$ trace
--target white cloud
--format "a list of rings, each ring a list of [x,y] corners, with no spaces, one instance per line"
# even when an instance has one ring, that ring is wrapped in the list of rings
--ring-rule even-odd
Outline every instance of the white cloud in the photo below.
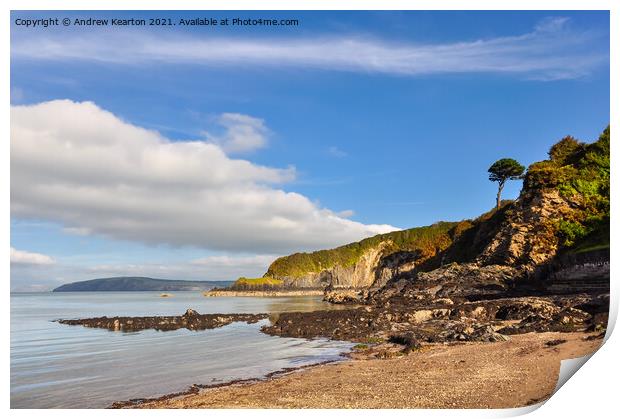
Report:
[[[335,146],[330,146],[329,148],[328,146],[327,153],[330,155],[334,157],[341,158],[348,156],[348,153]]]
[[[242,114],[234,113],[224,113],[217,118],[218,124],[224,127],[225,131],[223,135],[215,135],[208,132],[203,132],[204,136],[210,141],[220,146],[226,153],[240,153],[252,151],[266,146],[268,130],[265,125],[263,120]]]
[[[274,255],[262,255],[240,256],[217,255],[197,259],[186,262],[164,263],[107,264],[100,264],[83,268],[72,268],[81,273],[82,278],[87,279],[98,277],[131,276],[144,276],[165,279],[210,280],[234,280],[241,276],[248,276],[253,277],[262,276],[266,271],[268,267],[278,256]]]
[[[17,218],[55,221],[74,232],[89,232],[117,239],[153,244],[185,245],[224,251],[285,254],[295,251],[332,247],[396,229],[388,225],[367,225],[343,218],[329,209],[322,208],[301,194],[283,191],[277,186],[295,179],[295,169],[261,166],[245,160],[229,158],[218,145],[202,141],[171,141],[158,133],[128,123],[90,102],[77,103],[67,100],[58,100],[35,105],[11,107],[11,214]]]
[[[11,264],[26,265],[51,265],[55,263],[53,258],[47,255],[39,253],[24,251],[16,249],[12,247],[10,249],[10,260]]]
[[[590,32],[579,32],[571,29],[566,17],[544,19],[529,33],[517,35],[439,44],[388,41],[361,36],[314,36],[310,38],[251,38],[195,37],[175,35],[147,34],[138,35],[134,32],[87,33],[80,36],[58,37],[51,35],[30,35],[13,41],[11,51],[13,59],[66,60],[78,60],[133,65],[152,63],[181,63],[226,66],[232,65],[281,67],[285,66],[322,69],[327,70],[393,74],[410,76],[443,73],[493,73],[514,74],[542,80],[574,78],[589,74],[595,66],[608,62],[608,53],[600,39],[607,38]]]
[[[344,210],[339,212],[338,211],[338,216],[345,218],[349,218],[355,215],[355,212],[352,210]]]
[[[556,32],[561,30],[568,24],[570,19],[566,17],[550,17],[542,20],[536,25],[535,30],[538,32]]]
[[[62,229],[63,232],[69,234],[79,236],[87,236],[93,233],[90,229],[82,227],[67,227]]]
[[[262,255],[240,256],[217,255],[215,256],[209,256],[193,260],[190,263],[197,266],[220,267],[227,267],[234,266],[232,267],[247,266],[258,266],[266,268],[272,262],[280,256],[276,255]]]

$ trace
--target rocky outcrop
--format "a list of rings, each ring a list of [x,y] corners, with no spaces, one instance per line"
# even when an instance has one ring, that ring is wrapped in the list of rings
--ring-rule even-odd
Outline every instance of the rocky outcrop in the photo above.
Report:
[[[324,296],[323,300],[330,303],[337,304],[359,304],[364,303],[369,293],[365,290],[349,289],[341,290],[328,290],[324,292]]]
[[[610,286],[610,261],[601,261],[597,263],[589,263],[570,266],[553,272],[545,282],[546,292],[561,294],[569,294],[577,292],[598,292],[602,293],[609,292]]]
[[[608,127],[597,140],[589,145],[568,136],[551,147],[548,159],[530,165],[523,181],[523,189],[515,202],[503,201],[499,207],[475,219],[458,222],[439,222],[429,226],[393,232],[369,238],[333,249],[294,254],[278,259],[271,264],[265,276],[283,280],[288,288],[324,287],[330,291],[329,299],[348,302],[357,298],[330,292],[340,289],[368,289],[373,296],[378,289],[393,294],[395,282],[399,288],[408,281],[418,282],[433,281],[432,277],[443,283],[439,296],[473,294],[472,285],[480,298],[518,288],[523,292],[544,291],[544,282],[555,271],[554,278],[559,282],[561,277],[599,278],[601,285],[572,282],[571,292],[578,292],[580,285],[604,293],[605,267],[596,262],[578,268],[563,266],[562,274],[554,265],[559,256],[609,247],[609,204],[610,200],[609,157],[610,132]],[[456,280],[457,275],[465,279]]]
[[[417,266],[420,256],[419,252],[405,251],[394,252],[381,258],[374,272],[375,279],[371,287],[374,288],[379,288],[384,286],[392,279],[413,274]]]
[[[580,292],[608,293],[610,288],[610,254],[609,249],[600,249],[587,252],[571,253],[564,254],[555,260],[548,268],[545,283],[546,290],[550,293],[565,294]]]
[[[368,288],[372,286],[381,286],[393,277],[394,273],[389,266],[385,266],[381,263],[385,250],[391,246],[390,241],[384,241],[366,251],[359,257],[357,261],[349,266],[344,266],[340,264],[315,272],[308,272],[299,276],[281,276],[276,278],[284,280],[284,287],[305,288],[327,287],[334,288],[352,288],[357,289]]]
[[[423,256],[420,251],[394,250],[394,245],[388,239],[369,249],[354,263],[348,266],[337,264],[332,267],[295,276],[280,276],[287,287],[302,288],[330,287],[328,289],[351,288],[377,290],[393,282],[418,276],[424,280],[429,280],[428,271],[433,276],[444,276],[448,280],[453,277],[450,272],[456,270],[457,277],[465,273],[468,280],[479,274],[488,279],[485,270],[490,271],[491,276],[499,273],[497,285],[506,285],[502,279],[531,278],[544,276],[548,271],[541,268],[552,262],[561,248],[560,239],[557,233],[557,222],[573,213],[579,206],[578,200],[565,198],[555,189],[523,190],[518,200],[504,205],[501,210],[488,213],[475,220],[454,224],[449,232],[453,241],[443,249],[439,247]],[[462,265],[462,268],[454,268],[455,264]]]
[[[554,223],[572,212],[577,203],[562,197],[558,191],[553,189],[546,190],[524,191],[519,198],[512,206],[505,220],[500,226],[490,242],[475,260],[482,264],[497,264],[523,267],[531,271],[536,267],[549,261],[556,255],[559,247],[559,240]]]
[[[519,297],[457,303],[447,300],[438,300],[429,295],[427,299],[419,300],[417,304],[403,304],[400,299],[394,298],[382,304],[335,311],[320,311],[305,313],[281,313],[273,323],[262,328],[265,333],[288,337],[311,338],[320,337],[366,343],[374,343],[394,340],[394,336],[408,335],[421,343],[468,341],[482,341],[493,342],[507,339],[507,335],[541,331],[567,331],[604,330],[607,319],[600,315],[608,310],[608,297],[585,295],[566,297]]]
[[[268,318],[268,314],[200,314],[193,309],[189,309],[181,316],[158,316],[136,317],[103,317],[79,319],[61,319],[56,322],[68,325],[80,325],[86,327],[107,329],[113,331],[131,332],[148,329],[154,329],[160,331],[168,331],[183,328],[190,330],[199,330],[212,329],[222,327],[234,322],[238,322],[255,323],[263,319]]]
[[[422,272],[412,277],[392,281],[381,289],[369,295],[368,303],[376,305],[394,304],[405,305],[417,305],[421,302],[426,303],[447,300],[454,302],[472,301],[511,295],[513,293],[512,284],[523,275],[519,269],[508,266],[498,265],[481,266],[472,263],[466,264],[459,264],[455,263],[429,272]]]

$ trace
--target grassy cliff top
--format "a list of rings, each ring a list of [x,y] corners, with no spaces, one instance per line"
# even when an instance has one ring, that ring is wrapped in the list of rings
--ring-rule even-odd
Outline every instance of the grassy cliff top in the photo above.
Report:
[[[316,251],[309,253],[297,253],[276,259],[270,266],[265,276],[275,278],[297,278],[309,272],[318,272],[339,265],[343,267],[353,266],[365,252],[384,243],[385,249],[383,253],[387,254],[399,251],[417,251],[422,259],[433,256],[439,250],[443,250],[452,243],[451,230],[460,223],[454,222],[439,222],[430,226],[420,227],[378,235],[333,249]]]

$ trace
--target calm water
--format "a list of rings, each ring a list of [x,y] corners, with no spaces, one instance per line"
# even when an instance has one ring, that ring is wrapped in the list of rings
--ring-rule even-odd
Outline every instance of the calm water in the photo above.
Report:
[[[335,307],[323,302],[318,297],[268,298],[207,298],[196,292],[175,292],[172,298],[161,298],[159,292],[113,292],[93,293],[80,292],[76,293],[20,293],[11,295],[11,408],[107,408],[113,401],[155,396],[184,390],[194,383],[209,384],[245,378],[261,377],[276,370],[340,358],[340,354],[351,347],[350,343],[321,340],[312,341],[268,336],[258,331],[266,321],[251,325],[236,323],[217,329],[193,332],[185,329],[166,332],[148,330],[132,333],[112,332],[105,330],[63,325],[50,321],[59,318],[79,318],[105,315],[110,316],[181,315],[190,307],[201,313],[248,313],[316,310]]]

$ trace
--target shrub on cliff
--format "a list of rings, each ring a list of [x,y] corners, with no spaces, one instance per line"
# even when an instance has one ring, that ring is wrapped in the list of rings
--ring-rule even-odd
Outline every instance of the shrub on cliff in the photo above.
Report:
[[[562,239],[562,244],[568,247],[575,246],[596,232],[597,237],[604,241],[604,229],[609,225],[610,203],[610,130],[609,125],[596,142],[589,144],[582,143],[571,137],[565,137],[550,148],[549,155],[550,159],[532,164],[529,168],[525,177],[524,188],[525,192],[548,188],[556,188],[561,196],[573,203],[574,211],[561,220],[555,220],[558,233]]]
[[[574,163],[583,153],[585,149],[585,144],[577,140],[571,136],[567,136],[551,147],[548,153],[551,160],[559,166],[563,166]]]

